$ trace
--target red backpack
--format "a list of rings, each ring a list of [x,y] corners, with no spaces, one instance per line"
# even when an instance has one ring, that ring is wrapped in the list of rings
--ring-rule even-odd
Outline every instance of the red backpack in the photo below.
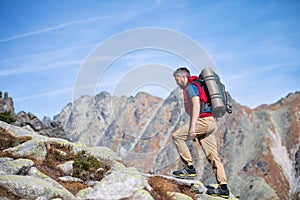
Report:
[[[191,76],[188,78],[188,82],[197,86],[199,94],[200,106],[200,111],[199,118],[211,116],[211,109],[209,105],[209,101],[207,97],[207,95],[205,91],[201,85],[199,81],[199,80],[198,76]],[[192,103],[190,99],[189,100],[186,93],[186,89],[185,87],[183,92],[184,98],[184,102],[185,110],[190,116],[192,113]]]

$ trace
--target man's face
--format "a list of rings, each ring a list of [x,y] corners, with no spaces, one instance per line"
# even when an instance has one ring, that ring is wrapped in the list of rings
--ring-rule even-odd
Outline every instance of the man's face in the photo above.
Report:
[[[175,78],[175,80],[178,86],[182,89],[184,89],[184,88],[186,85],[187,81],[187,77],[183,76],[176,75]]]

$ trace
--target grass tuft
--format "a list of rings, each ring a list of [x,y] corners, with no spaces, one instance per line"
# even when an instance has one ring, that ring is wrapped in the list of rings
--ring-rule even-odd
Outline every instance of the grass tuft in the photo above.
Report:
[[[182,193],[186,195],[191,197],[191,198],[195,199],[195,193],[191,191],[190,192],[190,187],[176,183],[176,181],[167,179],[162,177],[156,176],[154,177],[150,177],[148,181],[153,190],[150,192],[154,199],[167,200],[171,199],[170,198],[170,196],[166,193],[171,192],[177,192]]]

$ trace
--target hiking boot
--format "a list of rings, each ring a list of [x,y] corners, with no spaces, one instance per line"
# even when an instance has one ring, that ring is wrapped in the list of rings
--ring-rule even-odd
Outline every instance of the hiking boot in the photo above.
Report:
[[[220,188],[222,187],[214,188],[208,188],[207,192],[205,193],[212,196],[217,196],[228,199],[229,197],[229,191],[226,185],[226,188]]]
[[[182,169],[177,171],[173,171],[173,175],[184,178],[187,177],[193,177],[197,176],[195,168],[193,166],[189,167],[190,166],[186,166]]]

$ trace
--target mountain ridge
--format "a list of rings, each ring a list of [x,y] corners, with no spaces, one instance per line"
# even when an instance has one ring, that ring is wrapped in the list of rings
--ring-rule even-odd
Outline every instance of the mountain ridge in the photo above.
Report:
[[[271,105],[262,105],[253,109],[235,102],[230,96],[230,102],[233,107],[233,114],[224,117],[218,121],[219,129],[217,136],[220,147],[219,153],[224,163],[226,171],[229,177],[229,184],[237,183],[243,185],[242,189],[232,189],[237,194],[242,194],[244,190],[248,192],[240,197],[247,198],[251,196],[261,195],[262,188],[266,188],[263,198],[273,197],[285,200],[294,194],[299,195],[299,187],[296,186],[298,178],[294,169],[296,152],[300,143],[299,134],[299,104],[300,92],[289,94]],[[104,129],[102,133],[98,130],[93,122],[89,120],[85,120],[89,125],[81,134],[78,140],[83,142],[97,132],[97,143],[88,145],[105,146],[117,152],[126,164],[137,167],[139,170],[154,173],[169,174],[181,165],[175,148],[172,144],[171,135],[174,130],[188,121],[188,117],[185,113],[183,107],[182,90],[176,89],[164,100],[160,99],[152,100],[148,98],[152,95],[142,93],[134,97],[122,97],[122,99],[105,94],[107,102],[104,102],[101,93],[95,96],[100,97],[95,103],[98,110],[86,110],[78,113],[77,102],[73,104],[73,115],[80,119],[84,119],[83,113],[94,113],[93,119],[105,115],[108,123],[97,122],[100,129]],[[189,145],[196,160],[196,166],[198,170],[199,178],[208,182],[214,182],[212,172],[197,144],[191,142]],[[56,119],[62,122],[66,131],[70,129],[67,124],[71,122],[68,118],[57,114]],[[283,193],[277,194],[280,187],[280,182],[290,186],[282,189]],[[112,104],[109,108],[107,101]],[[89,132],[95,133],[89,136]],[[257,186],[257,192],[253,192]],[[285,162],[281,161],[283,157]]]
[[[230,102],[233,107],[233,114],[227,115],[218,121],[219,130],[216,136],[219,146],[219,153],[224,165],[228,178],[229,186],[234,194],[238,194],[243,199],[295,199],[300,198],[300,110],[300,92],[289,93],[289,94],[272,104],[264,104],[252,109],[238,103],[229,96]],[[182,166],[175,148],[172,143],[171,135],[173,131],[188,121],[188,116],[184,113],[182,94],[181,90],[175,89],[167,99],[158,98],[146,93],[139,93],[133,97],[115,97],[106,92],[102,92],[94,96],[85,96],[65,106],[60,114],[56,115],[50,124],[59,124],[63,131],[55,134],[74,142],[82,142],[89,146],[103,146],[114,150],[127,166],[134,166],[141,171],[157,174],[169,174],[175,169]],[[194,157],[199,179],[210,184],[215,182],[211,169],[197,143],[189,142],[189,146]],[[22,124],[28,126],[28,121]],[[30,128],[40,127],[30,125]],[[282,184],[288,186],[283,188]]]

